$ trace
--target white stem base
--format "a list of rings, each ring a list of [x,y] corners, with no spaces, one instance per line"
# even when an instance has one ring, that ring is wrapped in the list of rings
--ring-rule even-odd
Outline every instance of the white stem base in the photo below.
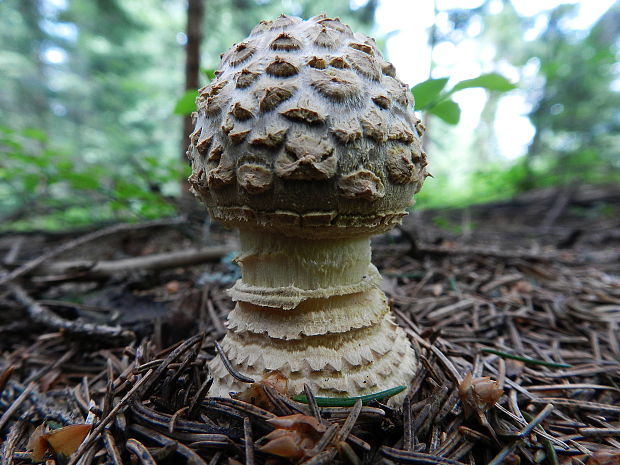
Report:
[[[238,371],[258,381],[275,373],[287,379],[288,395],[302,394],[304,384],[308,384],[317,396],[344,397],[365,395],[402,385],[408,386],[415,373],[417,358],[404,332],[392,319],[386,297],[379,287],[379,276],[370,260],[370,238],[342,240],[300,240],[248,231],[241,231],[241,253],[238,259],[242,269],[242,278],[230,292],[237,304],[228,319],[229,332],[221,343],[225,353]],[[215,378],[209,395],[222,396],[247,389],[248,385],[238,382],[227,371],[217,356],[209,365],[210,373]]]

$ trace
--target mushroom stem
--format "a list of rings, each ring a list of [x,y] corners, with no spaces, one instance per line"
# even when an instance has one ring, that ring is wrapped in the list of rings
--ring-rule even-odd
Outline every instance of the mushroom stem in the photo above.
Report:
[[[360,396],[411,383],[416,364],[416,357],[403,331],[393,322],[385,294],[378,288],[381,277],[371,261],[370,237],[344,239],[312,240],[242,229],[240,236],[241,252],[237,260],[242,270],[242,277],[230,291],[236,306],[229,316],[229,332],[221,344],[227,356],[240,372],[258,380],[276,373],[288,380],[288,394],[293,395],[303,392],[304,383],[308,383],[317,395],[329,397]],[[243,390],[244,386],[229,375],[219,359],[214,359],[209,366],[215,380],[210,394],[221,395]]]
[[[310,291],[322,295],[321,290],[337,287],[349,287],[362,281],[369,272],[371,253],[369,238],[311,240],[244,230],[240,232],[241,252],[237,259],[242,271],[242,279],[245,285],[268,288],[278,288],[285,287],[292,295],[296,293],[306,294]]]

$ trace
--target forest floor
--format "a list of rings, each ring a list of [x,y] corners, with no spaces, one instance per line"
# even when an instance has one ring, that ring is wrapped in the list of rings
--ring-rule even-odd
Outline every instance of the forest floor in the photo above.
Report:
[[[282,463],[419,464],[620,464],[620,188],[583,186],[575,189],[537,191],[510,201],[459,209],[414,212],[400,228],[373,240],[373,260],[384,277],[383,288],[421,360],[402,411],[392,409],[382,400],[337,407],[295,402],[269,384],[253,383],[254,404],[238,399],[209,397],[208,361],[218,355],[215,342],[225,334],[224,322],[232,304],[225,292],[239,276],[233,260],[236,241],[232,233],[200,222],[177,219],[68,232],[0,233],[0,436],[3,464],[26,464],[34,458],[48,463],[275,464]],[[268,433],[282,438],[266,446]]]

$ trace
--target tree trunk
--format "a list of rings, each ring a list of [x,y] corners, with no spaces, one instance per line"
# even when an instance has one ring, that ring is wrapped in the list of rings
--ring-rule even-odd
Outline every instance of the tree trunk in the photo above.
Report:
[[[187,20],[186,33],[187,37],[186,50],[185,81],[185,90],[197,89],[200,85],[200,46],[202,38],[202,26],[204,14],[204,0],[188,0],[187,7]],[[181,158],[183,163],[187,163],[186,152],[189,142],[189,137],[193,129],[192,118],[190,114],[184,117],[183,135],[181,145]],[[192,197],[189,193],[187,180],[184,177],[181,181],[182,195],[183,198]]]

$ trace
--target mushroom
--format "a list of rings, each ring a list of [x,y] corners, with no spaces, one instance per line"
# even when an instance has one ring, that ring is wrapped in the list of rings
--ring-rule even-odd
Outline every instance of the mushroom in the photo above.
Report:
[[[275,374],[287,380],[288,395],[300,394],[307,383],[317,396],[331,397],[360,396],[411,383],[418,360],[403,330],[393,320],[386,297],[379,287],[381,277],[371,262],[370,236],[385,232],[399,223],[425,179],[426,156],[419,141],[423,127],[413,112],[413,99],[406,85],[395,77],[393,65],[384,60],[373,39],[355,33],[339,20],[322,15],[306,20],[285,16],[259,23],[248,38],[224,53],[215,80],[200,90],[188,154],[192,164],[191,189],[207,207],[212,219],[240,230],[240,253],[237,259],[243,274],[229,292],[236,305],[228,317],[228,332],[220,345],[233,366],[240,372],[258,381]],[[244,390],[248,387],[231,376],[219,357],[208,364],[214,382],[210,392],[216,396]]]

